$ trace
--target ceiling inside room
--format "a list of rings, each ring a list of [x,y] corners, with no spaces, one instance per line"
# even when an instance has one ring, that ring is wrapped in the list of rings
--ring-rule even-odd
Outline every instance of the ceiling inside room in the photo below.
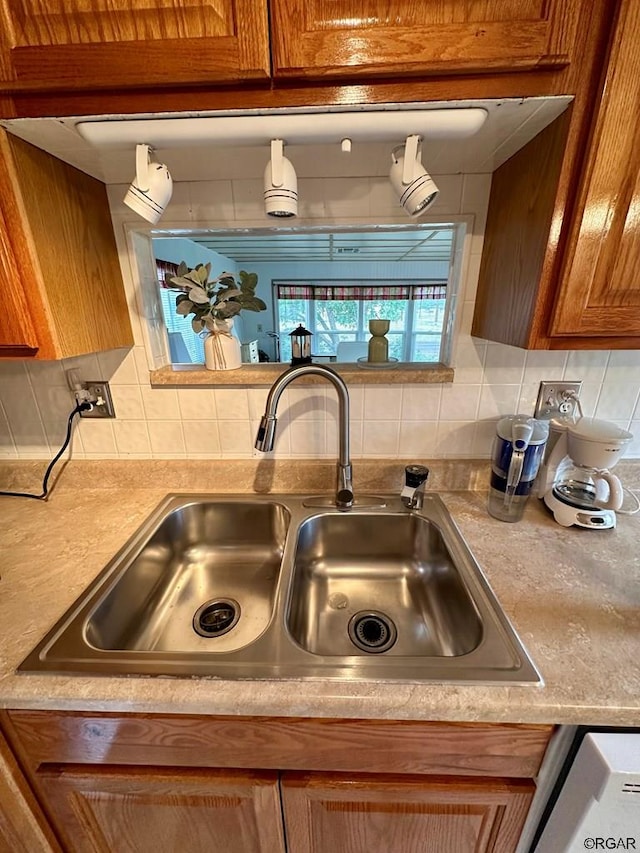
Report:
[[[351,262],[448,261],[450,257],[453,234],[451,226],[436,226],[431,225],[410,228],[377,228],[356,231],[333,229],[329,232],[317,229],[302,233],[289,231],[240,233],[234,231],[193,233],[188,238],[241,264],[273,263],[330,262],[347,261]]]

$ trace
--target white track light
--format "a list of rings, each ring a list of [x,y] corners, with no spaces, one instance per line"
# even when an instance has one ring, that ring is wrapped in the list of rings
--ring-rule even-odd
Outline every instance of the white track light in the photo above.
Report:
[[[409,135],[406,140],[405,144],[394,149],[391,156],[392,162],[390,173],[390,180],[402,206],[410,216],[417,217],[427,210],[435,201],[439,192],[436,184],[424,168],[421,161],[420,137],[416,135]]]
[[[172,196],[172,178],[166,165],[152,161],[151,156],[153,150],[148,144],[137,144],[136,149],[136,175],[125,196],[124,203],[141,216],[152,224],[156,224],[164,212]]]
[[[297,215],[298,207],[297,178],[293,165],[283,154],[284,144],[281,139],[273,139],[271,143],[271,158],[265,170],[264,177],[264,191],[265,211],[269,216],[280,217],[291,217]]]

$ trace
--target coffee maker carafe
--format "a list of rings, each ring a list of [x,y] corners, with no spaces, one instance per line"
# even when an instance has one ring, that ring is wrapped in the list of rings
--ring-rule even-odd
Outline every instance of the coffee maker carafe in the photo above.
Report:
[[[502,418],[498,423],[492,449],[492,461],[488,511],[494,517],[506,522],[515,522],[521,519],[543,457],[548,434],[548,423],[523,415],[510,415]]]
[[[556,521],[563,526],[576,526],[595,529],[609,529],[616,527],[616,511],[621,508],[624,496],[622,485],[618,477],[610,471],[616,464],[633,438],[631,433],[610,422],[593,418],[584,417],[574,423],[555,422],[551,427],[552,437],[557,439],[541,472],[539,494],[553,514]]]

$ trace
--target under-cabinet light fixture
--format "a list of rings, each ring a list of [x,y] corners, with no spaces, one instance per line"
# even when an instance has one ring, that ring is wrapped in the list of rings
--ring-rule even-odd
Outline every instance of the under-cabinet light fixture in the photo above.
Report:
[[[439,193],[437,186],[422,164],[421,159],[421,138],[414,134],[408,136],[404,145],[396,147],[391,154],[392,163],[390,173],[390,180],[402,206],[410,217],[417,217],[426,211],[435,201]]]
[[[298,211],[297,175],[294,168],[289,159],[284,156],[284,144],[282,139],[273,139],[270,144],[271,150],[271,158],[265,169],[264,178],[264,192],[265,212],[270,216],[283,218],[296,216]]]
[[[341,143],[344,138],[356,142],[395,142],[412,134],[418,135],[425,139],[448,139],[469,137],[481,129],[488,115],[487,109],[479,107],[404,109],[382,105],[378,108],[346,111],[335,110],[292,112],[288,110],[276,110],[265,114],[255,111],[249,114],[237,115],[224,114],[189,117],[137,118],[123,117],[79,121],[74,127],[88,141],[97,146],[126,147],[144,140],[155,148],[206,145],[268,145],[274,139],[284,139],[288,144]]]
[[[172,196],[172,178],[166,165],[157,162],[152,159],[153,149],[147,144],[136,144],[136,175],[128,189],[123,202],[135,212],[152,224],[156,224],[164,212]]]

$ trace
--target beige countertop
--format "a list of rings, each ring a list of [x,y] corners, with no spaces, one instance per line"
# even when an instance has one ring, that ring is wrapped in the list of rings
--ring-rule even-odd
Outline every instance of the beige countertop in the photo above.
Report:
[[[485,506],[486,463],[435,462],[431,486],[439,490],[506,613],[543,676],[544,686],[497,686],[367,681],[233,680],[98,677],[16,674],[16,667],[168,492],[316,491],[333,477],[333,463],[272,463],[244,462],[72,462],[63,471],[48,503],[0,497],[0,618],[3,640],[0,655],[0,707],[85,710],[431,720],[626,725],[640,725],[640,515],[620,518],[616,531],[562,529],[535,499],[529,502],[522,523],[506,524],[488,517]],[[356,486],[394,491],[405,462],[397,460],[366,461],[354,465]],[[35,489],[44,466],[40,463],[3,463],[0,467],[2,488]],[[625,476],[637,479],[639,466],[628,463]],[[441,491],[446,485],[463,491]]]

